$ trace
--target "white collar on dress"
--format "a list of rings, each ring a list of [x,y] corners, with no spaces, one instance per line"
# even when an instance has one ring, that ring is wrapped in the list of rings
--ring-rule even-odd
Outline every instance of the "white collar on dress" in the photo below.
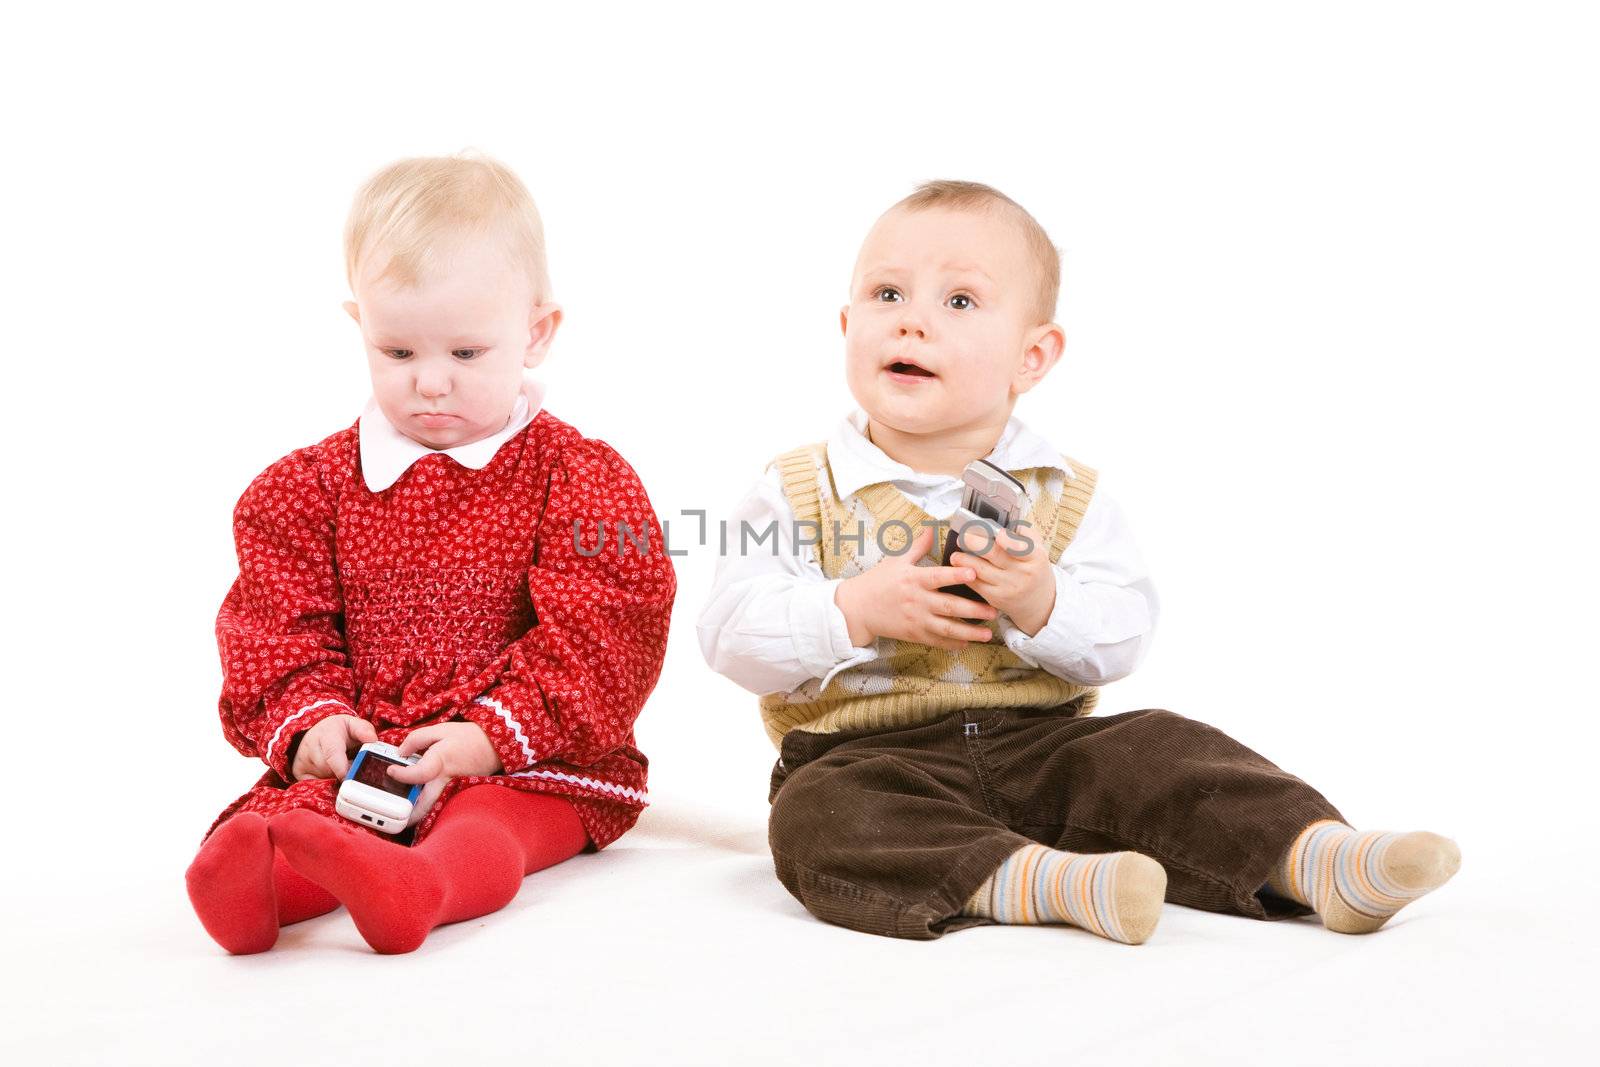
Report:
[[[925,486],[940,485],[956,479],[953,475],[921,473],[892,459],[867,437],[868,416],[859,406],[838,424],[827,445],[829,462],[835,489],[841,499],[846,499],[865,486],[881,482],[905,482]],[[1013,415],[1009,419],[993,450],[984,458],[1008,471],[1034,467],[1049,467],[1061,471],[1069,478],[1074,476],[1057,450]]]
[[[398,431],[382,412],[374,397],[370,397],[360,418],[358,433],[362,471],[367,487],[374,492],[380,492],[388,488],[406,472],[413,463],[426,456],[441,453],[470,469],[482,469],[493,459],[502,445],[529,424],[542,408],[546,386],[531,378],[525,378],[511,418],[504,429],[489,437],[450,448],[436,449],[426,446]]]

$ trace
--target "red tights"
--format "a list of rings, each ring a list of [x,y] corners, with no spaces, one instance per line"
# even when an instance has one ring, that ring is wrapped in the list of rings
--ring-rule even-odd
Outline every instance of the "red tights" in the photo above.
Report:
[[[346,822],[300,808],[267,819],[249,811],[228,819],[209,836],[185,875],[190,899],[206,931],[231,954],[262,952],[275,944],[279,927],[333,911],[342,901],[371,948],[382,953],[410,952],[419,946],[434,927],[491,913],[511,902],[526,875],[576,855],[588,841],[573,805],[559,797],[486,784],[466,788],[449,799],[422,843],[409,849]]]

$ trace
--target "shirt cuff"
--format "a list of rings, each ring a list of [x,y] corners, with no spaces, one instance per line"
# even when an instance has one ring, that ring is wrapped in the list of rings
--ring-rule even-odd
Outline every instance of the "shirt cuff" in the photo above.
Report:
[[[1038,632],[1030,637],[1021,630],[1005,615],[1000,616],[1000,626],[1006,646],[1029,666],[1048,669],[1052,666],[1062,667],[1081,661],[1092,651],[1093,645],[1084,636],[1092,631],[1097,621],[1097,612],[1081,586],[1059,567],[1052,567],[1056,588],[1055,602],[1050,615]]]
[[[798,660],[812,676],[821,678],[823,690],[837,672],[876,658],[876,644],[857,648],[850,640],[847,621],[834,599],[836,588],[844,579],[832,579],[822,582],[807,582],[799,586],[790,601],[789,621]]]

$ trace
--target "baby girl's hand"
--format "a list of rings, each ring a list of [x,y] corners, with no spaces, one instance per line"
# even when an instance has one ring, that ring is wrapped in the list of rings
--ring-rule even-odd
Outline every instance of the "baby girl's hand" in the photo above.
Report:
[[[993,545],[984,553],[954,552],[950,563],[976,569],[977,577],[967,584],[990,604],[1008,615],[1016,626],[1029,636],[1035,635],[1048,619],[1054,607],[1056,586],[1048,551],[1049,545],[1039,538],[1031,535],[1032,547],[1023,555],[1012,555],[1006,549],[1021,553],[1028,542],[1009,531],[999,530]],[[974,530],[965,540],[974,545],[983,543],[983,537]]]
[[[320,721],[301,735],[290,770],[293,780],[308,778],[343,778],[349,769],[349,758],[363,743],[378,741],[375,729],[369,720],[349,715],[333,715]]]
[[[411,766],[390,768],[388,772],[396,780],[410,784],[426,783],[415,805],[410,824],[415,825],[431,808],[451,778],[458,776],[490,775],[500,773],[503,766],[491,742],[479,726],[466,722],[447,722],[420,728],[411,732],[398,748],[403,756],[426,752],[421,761]]]
[[[947,566],[922,567],[915,564],[932,547],[934,532],[932,526],[923,526],[906,551],[897,557],[888,555],[863,573],[842,581],[835,589],[835,601],[845,616],[852,644],[863,647],[879,636],[915,642],[958,652],[971,641],[986,642],[993,636],[987,628],[961,621],[965,619],[992,619],[998,614],[994,607],[938,590],[942,587],[973,580],[973,567]]]

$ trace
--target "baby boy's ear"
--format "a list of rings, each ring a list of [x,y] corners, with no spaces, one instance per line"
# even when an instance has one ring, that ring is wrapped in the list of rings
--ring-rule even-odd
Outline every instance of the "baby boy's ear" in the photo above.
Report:
[[[360,320],[359,307],[354,301],[347,301],[342,304],[343,309],[359,324]]]
[[[847,304],[840,309],[840,322],[842,334],[847,334],[847,324],[849,305]]]
[[[1028,391],[1038,384],[1060,359],[1064,348],[1064,332],[1058,324],[1051,322],[1038,327],[1026,338],[1021,362],[1013,379],[1013,392],[1019,395]]]

